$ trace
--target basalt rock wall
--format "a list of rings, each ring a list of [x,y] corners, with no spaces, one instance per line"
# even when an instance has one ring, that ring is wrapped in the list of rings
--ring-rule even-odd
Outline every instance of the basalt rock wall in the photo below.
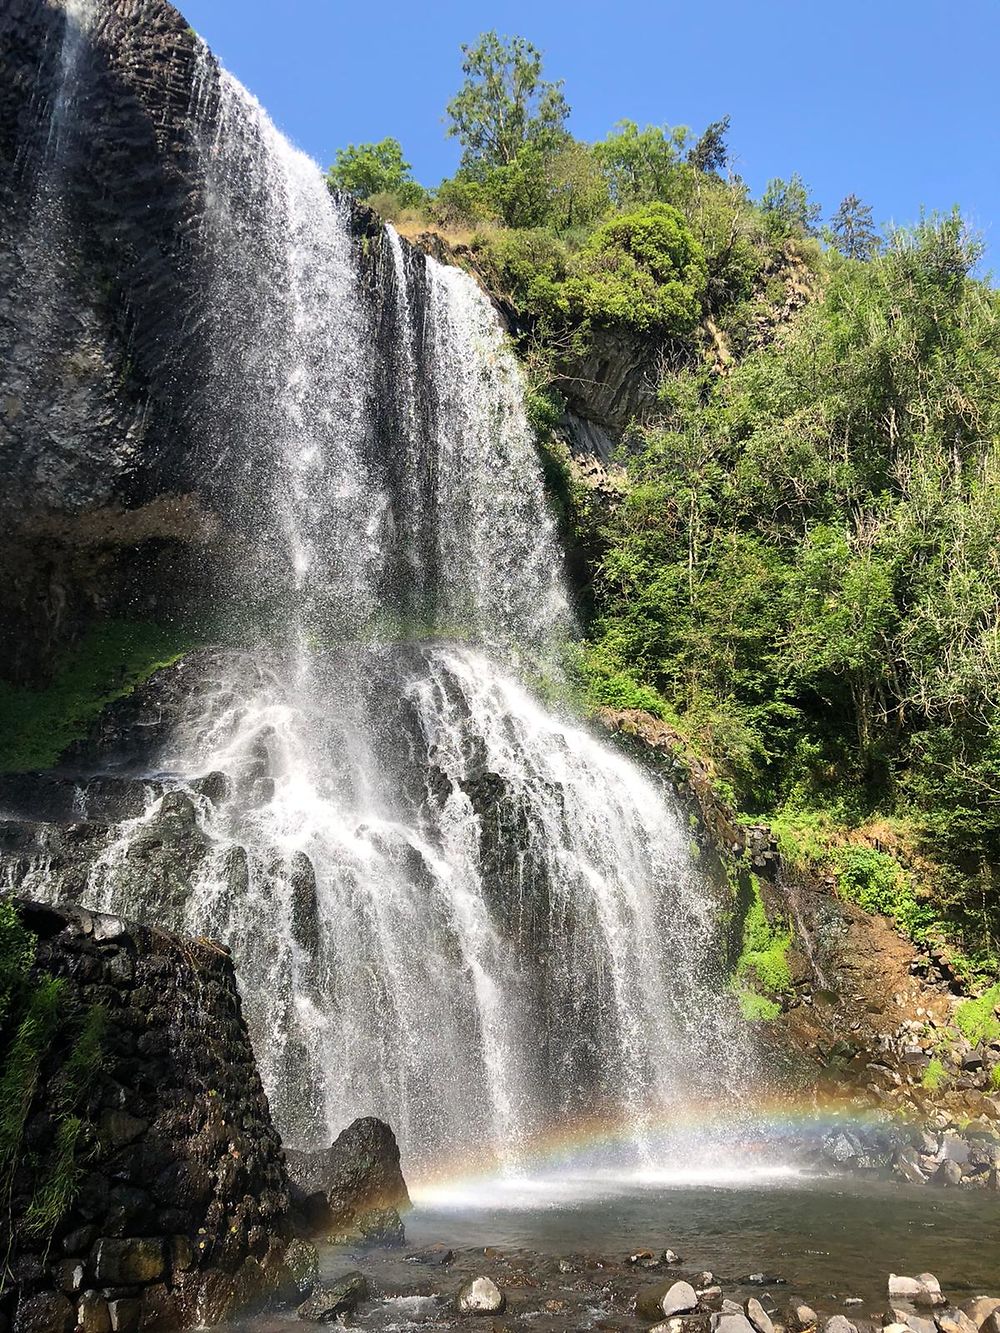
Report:
[[[59,1147],[69,1068],[81,1046],[62,1035],[44,1054],[11,1179],[11,1263],[1,1304],[16,1333],[67,1333],[78,1325],[92,1333],[214,1324],[236,1310],[265,1300],[287,1285],[289,1184],[282,1152],[250,1047],[229,955],[222,947],[74,909],[59,911],[21,900],[18,913],[38,939],[33,984],[60,978],[59,1007],[63,1034],[84,1031],[96,1013],[101,1016],[88,1055],[87,1079],[72,1115],[79,1123],[69,1204],[52,1226],[38,1228],[39,1210]]]
[[[0,8],[0,394],[0,459],[5,485],[0,507],[0,558],[6,575],[0,587],[0,676],[29,684],[45,677],[57,652],[102,612],[170,620],[195,618],[212,603],[218,572],[238,545],[233,487],[259,485],[230,454],[217,422],[225,417],[225,404],[212,416],[202,327],[212,267],[200,239],[205,197],[203,154],[210,150],[218,85],[218,66],[183,18],[166,0],[6,0]],[[358,242],[376,229],[372,216],[357,210]]]

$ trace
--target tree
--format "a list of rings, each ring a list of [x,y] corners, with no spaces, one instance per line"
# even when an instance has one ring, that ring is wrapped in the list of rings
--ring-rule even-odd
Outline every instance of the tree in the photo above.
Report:
[[[464,164],[481,163],[487,167],[511,165],[525,146],[530,144],[544,153],[561,144],[567,137],[564,125],[570,110],[562,93],[562,81],[548,82],[542,79],[542,54],[523,37],[501,37],[489,30],[473,46],[463,46],[465,82],[447,107],[449,136],[456,137],[465,149]]]
[[[726,115],[721,119],[710,124],[704,131],[694,146],[687,154],[687,161],[698,170],[707,174],[719,174],[726,163],[728,156],[726,140],[730,124],[730,116]]]
[[[397,195],[405,206],[419,203],[425,195],[422,187],[412,179],[410,164],[404,160],[400,143],[395,138],[386,138],[376,143],[364,143],[337,150],[335,161],[328,171],[327,180],[331,189],[341,189],[361,199],[384,193]]]
[[[761,208],[773,233],[779,236],[799,234],[804,235],[815,235],[821,213],[820,206],[810,200],[808,189],[798,174],[794,172],[788,181],[778,178],[770,179],[761,201]]]
[[[873,226],[872,209],[863,203],[857,195],[852,193],[844,198],[831,221],[831,225],[837,248],[847,259],[868,260],[880,251],[881,241]]]
[[[667,200],[688,132],[685,128],[650,126],[640,129],[635,122],[625,120],[618,123],[608,137],[594,145],[593,152],[604,173],[612,199],[619,206]]]
[[[553,155],[548,165],[547,173],[551,198],[550,209],[553,224],[556,230],[590,224],[605,212],[609,203],[609,193],[606,181],[588,144],[571,141]]]

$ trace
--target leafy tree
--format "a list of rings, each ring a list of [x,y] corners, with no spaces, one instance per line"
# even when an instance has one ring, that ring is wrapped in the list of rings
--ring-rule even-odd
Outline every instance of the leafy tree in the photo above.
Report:
[[[858,196],[852,193],[845,197],[831,221],[831,227],[837,247],[846,258],[857,260],[869,260],[878,252],[881,242],[873,224],[871,207],[863,203]]]
[[[721,119],[709,124],[687,155],[688,162],[699,171],[708,174],[720,174],[728,158],[726,139],[730,125],[730,116],[726,115]]]
[[[778,177],[770,180],[761,200],[761,207],[773,232],[778,236],[797,235],[815,235],[821,214],[820,206],[810,200],[808,190],[801,178],[796,172],[786,181]]]
[[[363,200],[377,194],[397,195],[404,206],[418,205],[426,195],[422,187],[411,178],[411,164],[405,161],[400,143],[395,138],[386,138],[376,143],[364,143],[337,150],[335,162],[329,169],[327,178],[330,188],[343,190]]]
[[[593,146],[594,155],[604,173],[612,200],[619,206],[669,200],[672,184],[675,180],[682,150],[688,135],[687,129],[651,126],[642,129],[634,122],[625,120],[618,123],[613,132]]]
[[[561,145],[567,137],[564,126],[569,110],[562,91],[562,83],[542,80],[542,54],[523,37],[501,37],[489,30],[473,46],[463,46],[465,83],[447,107],[449,136],[456,137],[465,149],[464,164],[479,162],[486,166],[511,166],[526,144],[544,152]]]
[[[572,141],[552,155],[547,168],[547,176],[550,198],[550,218],[553,226],[560,231],[591,224],[606,212],[610,202],[607,183],[590,146],[576,141]]]

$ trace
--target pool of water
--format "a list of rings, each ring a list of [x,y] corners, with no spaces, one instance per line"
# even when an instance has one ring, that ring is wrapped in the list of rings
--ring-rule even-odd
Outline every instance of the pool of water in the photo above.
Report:
[[[753,1294],[781,1318],[790,1297],[804,1299],[824,1316],[842,1312],[861,1327],[878,1327],[886,1307],[888,1274],[934,1272],[950,1300],[958,1304],[975,1295],[1000,1295],[1000,1196],[994,1193],[899,1185],[886,1181],[812,1177],[794,1172],[761,1170],[731,1173],[616,1175],[601,1173],[473,1182],[415,1193],[416,1205],[406,1218],[407,1244],[400,1250],[358,1250],[321,1246],[321,1279],[332,1280],[356,1268],[368,1276],[373,1296],[351,1319],[352,1326],[374,1330],[453,1329],[469,1323],[454,1313],[454,1297],[467,1278],[484,1274],[493,1278],[508,1297],[508,1309],[497,1327],[567,1333],[571,1330],[632,1331],[649,1326],[635,1316],[636,1295],[655,1284],[711,1270],[727,1297],[741,1300]],[[644,1269],[629,1262],[640,1249],[660,1254],[669,1247],[682,1258],[678,1266]],[[293,1333],[294,1313],[245,1324],[240,1333]]]
[[[683,1259],[683,1268],[712,1270],[725,1288],[736,1288],[747,1275],[762,1273],[785,1278],[789,1290],[827,1304],[860,1297],[866,1305],[885,1304],[887,1274],[932,1271],[955,1300],[974,1294],[1000,1294],[1000,1196],[994,1192],[954,1190],[843,1178],[813,1178],[792,1173],[749,1172],[736,1179],[678,1184],[666,1179],[549,1178],[484,1186],[477,1200],[475,1187],[422,1201],[406,1219],[408,1241],[417,1246],[440,1242],[459,1248],[488,1246],[549,1256],[576,1255],[621,1259],[638,1249],[674,1249]]]

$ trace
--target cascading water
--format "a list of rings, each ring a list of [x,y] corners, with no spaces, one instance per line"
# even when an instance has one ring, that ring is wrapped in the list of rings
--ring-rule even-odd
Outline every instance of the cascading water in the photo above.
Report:
[[[474,1151],[514,1167],[525,1144],[556,1121],[585,1116],[624,1117],[640,1154],[651,1118],[676,1099],[717,1084],[732,1042],[730,1003],[712,982],[712,898],[692,862],[683,825],[656,783],[571,718],[541,703],[524,683],[554,666],[573,623],[516,364],[488,300],[468,276],[411,250],[390,230],[368,236],[369,263],[361,265],[348,207],[329,194],[319,170],[281,138],[256,102],[204,52],[192,105],[192,127],[205,185],[200,241],[207,270],[198,454],[228,476],[233,501],[227,519],[241,546],[222,586],[226,619],[248,648],[219,653],[160,760],[158,777],[195,804],[201,850],[191,891],[165,896],[134,870],[134,855],[172,794],[129,823],[90,871],[88,902],[229,942],[234,952],[247,1015],[277,1122],[289,1144],[315,1147],[357,1114],[379,1114],[395,1127],[409,1165],[429,1168],[442,1154]]]

